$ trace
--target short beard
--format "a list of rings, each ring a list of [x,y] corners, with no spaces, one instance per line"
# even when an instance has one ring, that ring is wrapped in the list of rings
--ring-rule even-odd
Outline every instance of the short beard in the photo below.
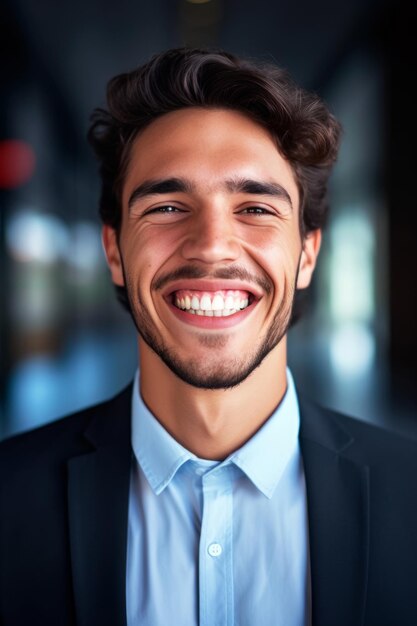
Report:
[[[179,378],[186,383],[197,388],[209,390],[229,389],[238,386],[257,368],[288,332],[291,320],[298,274],[298,267],[294,282],[291,289],[286,281],[280,305],[259,347],[243,361],[236,358],[220,365],[216,363],[211,370],[203,370],[199,359],[185,361],[179,358],[174,349],[169,348],[158,335],[151,317],[138,292],[136,302],[132,296],[135,291],[133,285],[124,271],[124,273],[128,296],[133,319],[138,332],[143,340],[161,359],[170,370]],[[212,350],[223,347],[228,340],[226,336],[209,334],[200,335],[200,343]]]

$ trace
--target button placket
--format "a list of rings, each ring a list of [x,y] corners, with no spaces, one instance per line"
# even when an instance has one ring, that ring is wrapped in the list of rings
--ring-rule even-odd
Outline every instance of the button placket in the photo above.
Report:
[[[200,577],[200,626],[216,626],[220,624],[227,626],[233,626],[233,580],[232,557],[232,489],[229,473],[225,467],[221,472],[207,475],[203,477],[203,512],[200,542],[200,561],[199,565]]]

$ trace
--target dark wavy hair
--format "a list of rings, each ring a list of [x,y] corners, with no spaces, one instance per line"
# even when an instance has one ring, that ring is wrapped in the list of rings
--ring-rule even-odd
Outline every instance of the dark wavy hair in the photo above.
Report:
[[[110,80],[107,90],[108,110],[98,108],[93,112],[88,138],[99,160],[102,185],[99,207],[102,221],[118,230],[121,223],[121,191],[133,141],[139,132],[157,118],[167,113],[189,107],[222,108],[240,111],[270,131],[276,142],[280,153],[290,162],[300,191],[300,222],[303,235],[322,226],[325,222],[328,209],[327,198],[327,183],[330,170],[336,158],[339,144],[340,126],[320,98],[296,85],[285,71],[272,64],[263,64],[241,59],[227,52],[182,48],[170,50],[154,56],[150,61],[130,72],[119,75]]]
[[[290,163],[297,182],[300,196],[300,228],[302,237],[325,225],[328,210],[327,185],[331,168],[337,156],[340,134],[340,125],[320,98],[296,85],[286,71],[272,64],[246,60],[225,52],[185,48],[167,50],[154,56],[145,64],[130,72],[118,75],[107,84],[107,110],[99,108],[93,112],[88,137],[100,164],[101,190],[99,209],[102,221],[119,232],[122,217],[121,204],[121,192],[133,142],[139,132],[159,117],[170,112],[189,107],[220,108],[239,111],[264,127],[271,133],[281,154]],[[124,296],[119,288],[119,298],[126,304]]]

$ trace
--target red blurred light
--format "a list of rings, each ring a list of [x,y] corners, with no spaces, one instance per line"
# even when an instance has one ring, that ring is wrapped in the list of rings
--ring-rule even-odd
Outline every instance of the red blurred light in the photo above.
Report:
[[[7,189],[15,188],[25,183],[32,177],[35,167],[35,154],[31,146],[25,142],[20,140],[4,140],[0,142],[0,188]]]

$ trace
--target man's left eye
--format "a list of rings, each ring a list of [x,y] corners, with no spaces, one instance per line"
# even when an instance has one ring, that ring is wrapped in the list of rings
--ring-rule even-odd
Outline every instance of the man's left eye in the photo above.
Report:
[[[248,207],[244,209],[241,211],[242,213],[259,215],[266,214],[271,214],[271,212],[266,209],[262,207],[256,206],[251,206],[253,207]]]

